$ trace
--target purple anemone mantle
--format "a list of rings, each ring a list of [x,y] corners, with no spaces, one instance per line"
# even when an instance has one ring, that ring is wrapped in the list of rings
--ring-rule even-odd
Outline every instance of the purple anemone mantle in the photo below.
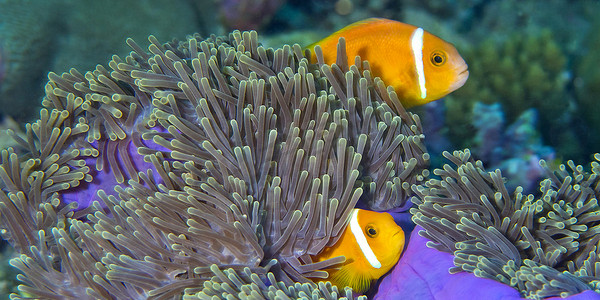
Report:
[[[447,271],[454,266],[453,255],[426,246],[428,240],[418,234],[422,227],[416,226],[412,233],[406,250],[399,262],[389,275],[382,280],[377,294],[373,299],[441,299],[447,300],[458,299],[465,300],[472,299],[503,300],[522,299],[521,294],[514,288],[499,282],[490,279],[480,278],[471,273],[465,272],[451,274]],[[591,290],[565,298],[573,300],[585,300],[600,299],[600,295]],[[546,299],[562,299],[556,297]]]

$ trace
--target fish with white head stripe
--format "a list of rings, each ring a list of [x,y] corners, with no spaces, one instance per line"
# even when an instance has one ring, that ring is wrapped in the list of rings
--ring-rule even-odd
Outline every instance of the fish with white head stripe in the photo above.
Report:
[[[314,280],[330,281],[340,288],[351,286],[355,292],[364,293],[369,289],[371,283],[387,273],[397,262],[403,250],[405,239],[404,231],[394,221],[392,216],[387,213],[381,213],[360,209],[354,209],[351,215],[350,222],[340,238],[335,245],[326,248],[312,259],[316,262],[343,255],[347,261],[330,269],[325,269],[329,274],[328,278]]]

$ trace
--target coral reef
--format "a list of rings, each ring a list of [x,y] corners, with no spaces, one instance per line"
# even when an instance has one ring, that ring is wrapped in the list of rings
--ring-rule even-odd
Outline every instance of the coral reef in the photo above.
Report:
[[[471,133],[462,129],[475,117],[472,113],[475,102],[482,102],[488,104],[498,102],[502,103],[508,124],[512,122],[527,109],[536,108],[539,113],[539,127],[545,142],[567,157],[578,156],[577,142],[569,125],[570,120],[569,99],[566,92],[568,79],[564,71],[567,58],[549,31],[544,31],[540,34],[532,34],[516,33],[505,41],[496,41],[489,39],[471,49],[466,49],[464,55],[467,59],[472,77],[461,89],[446,99],[447,113],[447,122],[454,125],[449,128],[449,137],[459,148],[471,145]]]
[[[543,159],[551,163],[555,162],[555,152],[553,148],[543,144],[538,128],[538,115],[536,109],[528,109],[521,113],[512,124],[506,124],[506,117],[501,103],[486,104],[476,101],[473,106],[472,117],[468,129],[472,136],[470,146],[470,150],[473,156],[492,169],[500,168],[507,177],[505,183],[508,189],[513,189],[521,185],[526,193],[537,193],[538,185],[544,174],[543,169],[539,166],[538,161]],[[423,120],[424,131],[426,138],[425,143],[430,151],[432,167],[441,169],[444,159],[441,152],[450,150],[454,147],[447,137],[448,129],[445,119],[446,115],[445,107],[443,102],[439,101],[426,105],[419,115],[424,115]]]
[[[472,124],[476,131],[473,140],[472,151],[474,156],[492,169],[500,168],[507,177],[506,185],[508,189],[512,190],[518,186],[522,186],[526,193],[534,193],[544,173],[543,169],[537,164],[539,160],[553,161],[555,157],[554,150],[550,147],[543,145],[537,127],[537,109],[528,109],[521,113],[515,121],[507,127],[504,123],[505,118],[501,103],[496,103],[488,105],[476,101],[473,110]]]
[[[340,65],[310,64],[298,44],[275,49],[262,47],[255,32],[235,32],[226,37],[189,36],[185,42],[161,44],[151,36],[147,53],[130,38],[127,42],[134,51],[124,59],[115,55],[109,63],[110,71],[101,65],[83,75],[74,69],[61,75],[50,73],[39,121],[27,125],[23,136],[13,132],[14,139],[28,152],[19,156],[12,147],[1,152],[0,177],[6,186],[0,193],[0,224],[3,236],[21,255],[10,262],[22,272],[20,291],[29,297],[52,299],[91,297],[97,299],[148,297],[152,298],[195,297],[243,293],[258,297],[307,295],[334,298],[340,295],[350,296],[352,291],[310,282],[306,277],[325,277],[324,269],[342,261],[340,257],[313,264],[310,256],[336,241],[357,201],[376,211],[403,207],[417,186],[429,175],[426,168],[429,158],[424,146],[420,119],[400,106],[389,107],[387,103],[399,103],[395,92],[370,74],[368,63],[346,66],[344,43],[340,43]],[[86,207],[87,195],[69,204],[64,198],[71,194],[82,195],[99,182],[116,182],[96,193],[99,200]]]
[[[432,179],[416,189],[418,196],[412,199],[417,206],[411,209],[414,222],[425,229],[420,234],[433,242],[427,242],[429,247],[454,254],[454,267],[450,269],[451,273],[465,271],[473,273],[479,277],[493,279],[513,287],[526,297],[535,299],[553,296],[563,297],[591,290],[600,292],[600,275],[597,267],[600,257],[597,252],[600,245],[600,207],[597,200],[600,193],[600,154],[596,154],[589,171],[571,161],[552,172],[542,159],[539,164],[546,170],[547,178],[540,183],[541,195],[537,197],[522,193],[522,188],[516,188],[512,196],[506,188],[500,171],[486,172],[480,160],[475,162],[467,151],[444,152],[444,156],[456,166],[447,165],[432,172],[441,179]]]
[[[597,29],[600,28],[600,22],[596,21],[593,27],[586,36],[586,41],[581,48],[584,53],[578,57],[575,63],[575,73],[574,86],[576,97],[576,109],[579,121],[577,125],[579,135],[578,135],[583,147],[591,149],[600,149],[600,107],[597,102],[600,91],[600,71],[597,67],[596,63],[600,57],[600,53],[596,50],[600,48],[600,35]]]

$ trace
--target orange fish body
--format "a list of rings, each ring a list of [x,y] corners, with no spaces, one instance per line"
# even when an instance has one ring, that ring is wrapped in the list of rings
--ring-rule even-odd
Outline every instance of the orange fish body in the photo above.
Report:
[[[312,259],[317,262],[343,255],[347,260],[334,268],[324,270],[329,273],[329,277],[320,281],[330,281],[341,289],[346,286],[352,287],[355,292],[364,293],[369,289],[371,282],[378,279],[390,270],[397,262],[403,249],[405,238],[403,230],[395,223],[392,216],[387,213],[381,213],[359,209],[354,209],[351,216],[350,222],[335,245],[326,248]]]
[[[346,41],[346,48],[349,65],[353,64],[355,56],[359,55],[363,59],[369,62],[373,75],[381,78],[385,84],[390,85],[394,88],[404,108],[425,104],[438,99],[461,87],[466,81],[468,77],[468,66],[453,45],[415,26],[387,19],[372,18],[351,24],[320,41],[307,47],[313,53],[313,48],[318,45],[322,48],[325,63],[330,64],[335,63],[337,54],[337,44],[340,37],[344,37]],[[313,54],[311,60],[316,63],[316,58]]]

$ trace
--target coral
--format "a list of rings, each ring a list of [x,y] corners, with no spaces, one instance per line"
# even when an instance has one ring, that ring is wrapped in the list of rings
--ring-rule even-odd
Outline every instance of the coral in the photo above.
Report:
[[[473,137],[470,146],[470,150],[475,158],[480,160],[491,169],[499,168],[507,177],[506,184],[509,189],[513,189],[520,185],[528,193],[535,193],[544,173],[543,169],[538,164],[539,159],[544,159],[553,163],[555,159],[555,152],[553,148],[543,144],[538,128],[538,115],[536,109],[528,109],[521,113],[512,124],[506,124],[506,117],[501,103],[486,104],[479,102],[475,102],[473,108],[469,131]],[[424,106],[423,116],[424,131],[426,138],[425,143],[431,154],[432,167],[440,168],[443,164],[442,151],[450,151],[453,147],[447,138],[448,127],[445,122],[445,106],[441,100]]]
[[[27,125],[25,135],[12,134],[19,144],[29,151],[19,156],[12,147],[1,152],[0,177],[6,186],[0,193],[0,223],[2,234],[21,254],[10,263],[22,272],[20,291],[32,297],[51,299],[90,297],[98,299],[159,298],[207,296],[220,292],[282,295],[351,295],[351,291],[313,283],[306,278],[327,275],[321,270],[344,260],[340,257],[314,264],[309,256],[336,242],[358,200],[375,211],[403,207],[414,188],[428,176],[426,168],[429,157],[423,144],[419,117],[398,106],[390,108],[387,103],[399,103],[395,91],[371,76],[367,63],[334,66],[310,64],[298,44],[275,49],[262,47],[255,32],[235,32],[226,37],[189,36],[185,42],[161,44],[152,36],[148,53],[131,39],[127,41],[134,51],[124,59],[115,55],[109,63],[110,71],[101,65],[83,75],[74,69],[61,75],[50,73],[39,121]],[[88,205],[65,201],[66,195],[80,195],[104,182],[112,183],[96,193],[100,200]],[[344,62],[345,47],[342,42],[339,54]]]
[[[430,179],[425,185],[415,188],[418,196],[412,199],[418,207],[411,209],[414,222],[425,229],[420,235],[432,241],[427,243],[429,247],[454,254],[454,267],[450,268],[451,273],[467,271],[478,277],[493,279],[515,288],[526,298],[541,298],[553,296],[563,297],[589,290],[600,291],[600,275],[596,266],[600,259],[597,250],[600,245],[600,207],[597,200],[600,193],[600,154],[596,154],[589,171],[571,161],[554,171],[549,169],[544,160],[539,163],[546,171],[548,178],[540,183],[541,195],[537,197],[522,193],[522,188],[517,187],[511,195],[506,188],[500,171],[486,172],[481,161],[473,161],[469,151],[456,151],[452,154],[446,151],[443,155],[456,166],[447,165],[432,172],[441,179]]]
[[[504,133],[504,125],[505,117],[501,105],[498,103],[488,105],[478,102],[476,102],[473,107],[473,111],[472,124],[476,131],[473,138],[474,150],[478,158],[492,165],[499,163],[504,156],[501,147],[505,145],[503,133]]]
[[[597,50],[600,46],[600,35],[597,30],[600,26],[600,22],[597,21],[587,35],[586,42],[582,48],[585,51],[583,55],[579,56],[575,64],[575,75],[574,86],[576,94],[577,115],[582,118],[578,118],[581,122],[578,124],[581,129],[578,131],[580,139],[585,147],[591,149],[600,149],[600,110],[597,99],[600,94],[600,70],[598,70],[596,62],[600,59],[600,55]]]
[[[420,111],[419,115],[424,116],[422,119],[425,137],[426,135],[425,143],[431,155],[431,167],[438,167],[442,165],[443,159],[440,154],[444,151],[451,150],[452,146],[447,136],[447,127],[445,123],[445,106],[442,101],[435,101],[423,106],[415,109]]]
[[[98,61],[106,61],[114,53],[125,56],[129,50],[123,43],[127,37],[143,39],[152,33],[160,38],[184,37],[188,32],[200,31],[208,34],[212,32],[225,32],[219,24],[215,13],[208,6],[197,12],[191,4],[186,2],[167,3],[159,0],[138,1],[75,1],[65,0],[31,1],[0,0],[0,47],[2,51],[0,59],[3,65],[5,77],[0,86],[0,115],[11,116],[19,122],[34,121],[40,108],[39,103],[44,94],[42,88],[46,80],[45,75],[49,71],[63,72],[72,67],[84,69],[94,68]],[[197,15],[202,15],[203,19],[199,20]]]
[[[525,192],[533,194],[544,172],[537,163],[541,159],[550,161],[554,160],[554,152],[552,148],[542,144],[541,137],[537,129],[537,109],[528,109],[521,113],[513,123],[508,126],[504,124],[505,119],[502,105],[498,103],[487,105],[476,101],[473,110],[472,124],[476,131],[474,136],[473,155],[492,169],[499,168],[508,176],[506,184],[508,189],[514,189],[519,185],[523,187]]]
[[[32,1],[4,0],[0,3],[0,56],[1,65],[0,70],[2,80],[0,86],[0,115],[11,116],[16,119],[30,121],[39,107],[39,100],[43,95],[41,77],[49,68],[51,61],[48,49],[56,48],[56,40],[52,38],[58,29],[55,25],[58,8],[54,5],[56,1]]]
[[[148,0],[144,2],[116,1],[92,2],[60,0],[52,0],[58,2],[56,6],[62,10],[62,19],[57,25],[64,29],[53,37],[57,42],[57,48],[53,54],[53,63],[47,71],[52,71],[61,73],[72,68],[87,70],[94,68],[99,61],[107,61],[113,54],[126,55],[130,50],[123,42],[128,38],[143,40],[151,34],[160,39],[183,38],[190,32],[199,32],[207,35],[211,33],[225,33],[216,16],[216,9],[205,5],[200,13],[190,2],[174,2],[168,3],[158,0]]]
[[[462,50],[469,66],[471,77],[464,86],[446,99],[447,113],[447,123],[452,125],[449,129],[449,138],[459,147],[470,146],[472,141],[468,123],[475,117],[471,112],[476,101],[488,104],[497,102],[502,103],[508,123],[513,123],[526,109],[535,108],[539,113],[539,127],[545,143],[557,149],[557,151],[568,157],[579,155],[577,148],[578,142],[574,137],[569,124],[571,116],[566,89],[568,78],[564,72],[566,57],[549,30],[536,34],[517,33],[502,41],[488,39],[469,49]]]

